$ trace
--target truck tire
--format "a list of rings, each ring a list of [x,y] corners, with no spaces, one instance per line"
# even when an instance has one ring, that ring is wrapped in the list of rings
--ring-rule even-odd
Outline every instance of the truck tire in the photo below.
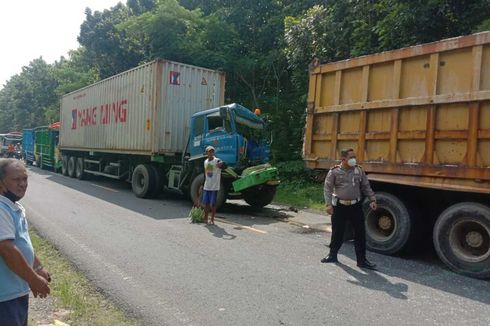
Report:
[[[158,165],[150,164],[149,166],[153,171],[154,176],[155,184],[152,194],[150,195],[153,199],[159,197],[160,193],[162,192],[165,180],[165,177],[163,172]]]
[[[69,160],[68,156],[64,155],[62,156],[62,160],[61,171],[62,175],[67,176],[68,174],[68,160]]]
[[[74,156],[70,156],[68,160],[67,171],[68,172],[68,176],[74,178],[76,173],[76,162],[77,158]]]
[[[363,203],[363,208],[366,220],[366,245],[369,250],[380,253],[390,255],[398,253],[405,249],[409,243],[414,227],[414,221],[405,204],[397,197],[389,193],[379,192],[376,196],[378,208],[375,212],[371,210],[368,202]]]
[[[139,164],[134,170],[132,176],[131,183],[132,181],[132,190],[134,194],[138,197],[143,198],[150,198],[154,191],[155,187],[155,174],[153,169],[150,164]]]
[[[194,178],[191,184],[190,189],[190,198],[195,205],[197,203],[202,204],[202,194],[200,191],[204,185],[205,177],[204,173],[201,173]],[[226,192],[222,181],[220,185],[220,189],[218,192],[217,196],[216,209],[218,210],[222,207],[226,200]]]
[[[472,277],[483,279],[490,278],[490,208],[482,204],[470,202],[463,202],[451,206],[442,212],[439,216],[435,224],[433,231],[433,240],[435,249],[439,257],[449,268],[456,272]]]
[[[75,174],[76,178],[80,180],[84,180],[86,176],[85,172],[84,171],[84,160],[82,157],[78,157],[76,160]]]
[[[262,208],[267,205],[271,203],[275,195],[277,186],[262,185],[254,187],[248,191],[244,192],[244,200],[251,206],[255,208]]]

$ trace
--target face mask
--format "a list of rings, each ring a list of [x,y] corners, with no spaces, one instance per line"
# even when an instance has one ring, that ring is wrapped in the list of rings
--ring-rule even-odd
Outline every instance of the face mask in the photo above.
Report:
[[[350,167],[354,167],[355,166],[357,162],[356,163],[356,158],[352,158],[348,160],[347,163]]]
[[[7,191],[7,192],[2,195],[7,198],[13,202],[16,202],[22,198],[20,197],[8,190]]]

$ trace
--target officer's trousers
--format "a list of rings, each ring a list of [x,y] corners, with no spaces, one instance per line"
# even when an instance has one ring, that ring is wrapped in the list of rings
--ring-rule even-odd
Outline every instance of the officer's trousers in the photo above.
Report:
[[[334,210],[331,218],[332,222],[332,234],[330,246],[330,254],[335,256],[341,247],[344,240],[344,236],[347,220],[351,222],[354,232],[354,240],[356,257],[358,262],[363,262],[366,258],[366,246],[365,223],[365,217],[363,212],[361,203],[346,206],[339,203],[332,209]]]

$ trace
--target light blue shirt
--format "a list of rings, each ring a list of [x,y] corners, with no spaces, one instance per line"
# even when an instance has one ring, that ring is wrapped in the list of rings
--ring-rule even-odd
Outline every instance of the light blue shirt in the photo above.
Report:
[[[34,252],[28,232],[28,226],[25,213],[25,209],[18,202],[14,203],[5,197],[0,195],[0,241],[7,240],[13,240],[15,245],[20,251],[28,263],[33,267],[34,259]],[[28,284],[8,267],[2,257],[0,257],[0,302],[8,301],[29,294],[30,290]]]

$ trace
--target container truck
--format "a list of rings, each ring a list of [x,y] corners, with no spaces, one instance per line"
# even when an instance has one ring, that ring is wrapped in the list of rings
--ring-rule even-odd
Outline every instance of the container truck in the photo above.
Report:
[[[411,250],[418,241],[431,236],[434,248],[441,260],[452,270],[475,278],[490,278],[490,31],[326,64],[313,63],[310,69],[306,124],[304,140],[304,161],[307,168],[327,170],[339,161],[340,149],[353,147],[376,192],[379,208],[374,212],[365,204],[367,245],[370,250],[389,255]]]
[[[204,181],[205,146],[212,145],[216,148],[216,155],[230,167],[222,173],[222,185],[219,193],[217,206],[221,206],[227,198],[243,198],[252,206],[261,207],[271,203],[279,182],[276,168],[268,164],[270,150],[266,121],[239,104],[224,105],[225,75],[221,72],[164,60],[156,60],[63,96],[61,102],[60,150],[63,174],[82,179],[90,175],[96,175],[129,181],[136,196],[145,198],[158,196],[164,188],[189,195],[196,204],[199,200],[200,189]]]

